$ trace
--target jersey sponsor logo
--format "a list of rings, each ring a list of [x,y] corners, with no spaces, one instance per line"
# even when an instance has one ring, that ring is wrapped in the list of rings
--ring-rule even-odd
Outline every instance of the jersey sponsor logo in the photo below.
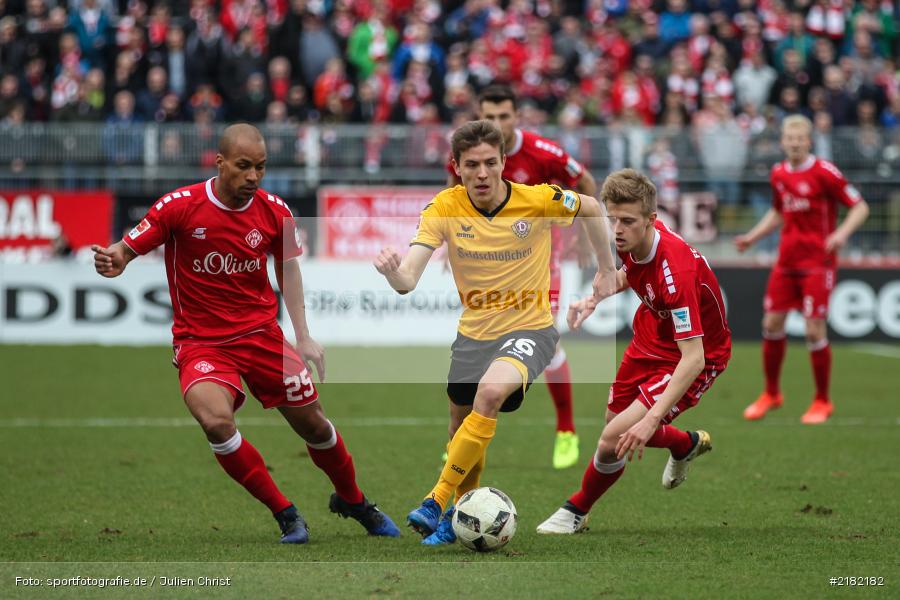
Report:
[[[199,259],[194,259],[193,264],[193,271],[197,273],[205,273],[213,275],[224,274],[229,275],[254,272],[262,268],[260,257],[242,260],[229,253],[224,255],[218,252],[212,252],[207,254],[202,261]]]
[[[248,233],[245,239],[251,248],[256,248],[262,241],[263,237],[261,233],[257,229],[253,229],[252,231]]]
[[[656,299],[655,298],[655,294],[649,282],[646,286],[647,296],[651,302]]]
[[[531,230],[532,226],[530,222],[524,219],[519,219],[511,225],[511,229],[518,237],[522,239],[526,238],[529,234]]]
[[[688,307],[681,307],[683,308],[672,309],[671,313],[674,324],[675,332],[678,333],[690,332],[692,329],[690,312]]]
[[[194,229],[192,236],[193,237],[197,239],[206,239],[206,233],[205,233],[207,228],[201,227],[199,227]]]
[[[782,201],[782,206],[783,212],[804,212],[810,210],[810,202],[808,198],[804,197],[796,197],[790,194],[784,194]]]
[[[215,369],[213,365],[206,361],[200,361],[193,367],[198,371],[202,373],[207,374]]]
[[[578,200],[577,194],[569,190],[566,190],[563,195],[563,205],[570,211],[574,211],[576,208]]]
[[[139,224],[130,231],[128,235],[130,239],[134,240],[138,238],[141,234],[147,231],[151,228],[151,223],[147,219],[143,219]]]

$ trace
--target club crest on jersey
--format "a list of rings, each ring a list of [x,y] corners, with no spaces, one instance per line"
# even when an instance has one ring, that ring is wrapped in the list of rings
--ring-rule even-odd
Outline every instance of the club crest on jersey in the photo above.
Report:
[[[206,374],[214,370],[216,368],[206,361],[200,361],[193,367],[202,373]]]
[[[134,240],[142,234],[151,228],[151,223],[147,219],[143,219],[139,224],[130,231],[128,235],[130,239]]]
[[[529,234],[531,230],[531,223],[524,219],[519,219],[511,225],[511,229],[518,237],[522,239],[526,238]]]
[[[810,191],[810,187],[806,182],[802,181],[800,182],[799,182],[797,186],[798,192],[802,195],[808,195]]]
[[[256,229],[254,229],[249,233],[248,233],[245,239],[251,248],[256,248],[261,242],[263,238],[262,234]]]
[[[681,333],[688,332],[692,329],[690,312],[688,307],[681,307],[683,308],[672,309],[671,313],[674,324],[675,333]]]

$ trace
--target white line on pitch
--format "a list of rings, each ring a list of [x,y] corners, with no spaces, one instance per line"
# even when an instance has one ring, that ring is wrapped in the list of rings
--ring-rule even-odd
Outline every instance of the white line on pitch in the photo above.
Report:
[[[856,344],[852,346],[852,349],[857,352],[891,358],[900,358],[900,346],[885,344],[867,343],[865,344]]]

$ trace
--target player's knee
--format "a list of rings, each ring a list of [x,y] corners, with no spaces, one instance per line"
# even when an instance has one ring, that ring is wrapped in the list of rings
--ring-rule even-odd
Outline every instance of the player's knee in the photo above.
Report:
[[[211,416],[200,418],[199,422],[209,441],[213,443],[222,443],[232,438],[235,434],[237,430],[233,419],[225,417]]]
[[[491,383],[483,383],[478,386],[475,402],[476,404],[489,407],[497,411],[508,396],[508,392],[502,385]]]
[[[827,333],[827,329],[824,323],[812,322],[807,322],[807,324],[805,336],[807,344],[814,345],[821,344],[826,339]]]
[[[328,441],[332,435],[332,424],[324,417],[320,419],[310,419],[297,424],[295,428],[300,436],[308,443],[322,443]]]
[[[598,443],[597,454],[601,463],[611,463],[617,461],[616,452],[616,440],[612,439],[612,436],[606,436],[602,435]]]

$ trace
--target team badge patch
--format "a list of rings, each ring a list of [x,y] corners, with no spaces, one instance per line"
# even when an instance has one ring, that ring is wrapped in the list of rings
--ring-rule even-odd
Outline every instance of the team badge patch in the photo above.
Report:
[[[674,324],[675,333],[681,333],[688,332],[692,329],[690,312],[688,307],[672,309],[671,313]]]
[[[255,248],[261,243],[262,239],[262,235],[257,229],[253,229],[250,233],[248,233],[245,239],[251,248]]]
[[[576,208],[578,200],[577,194],[569,190],[565,190],[563,198],[563,205],[570,211],[574,211]]]
[[[142,234],[151,228],[151,223],[147,219],[143,219],[139,224],[130,231],[128,235],[130,239],[134,240]]]
[[[206,361],[200,361],[193,367],[202,373],[206,374],[214,370],[216,368]]]
[[[531,230],[531,224],[529,221],[522,219],[515,221],[511,226],[512,231],[519,237],[523,239],[528,236]]]

